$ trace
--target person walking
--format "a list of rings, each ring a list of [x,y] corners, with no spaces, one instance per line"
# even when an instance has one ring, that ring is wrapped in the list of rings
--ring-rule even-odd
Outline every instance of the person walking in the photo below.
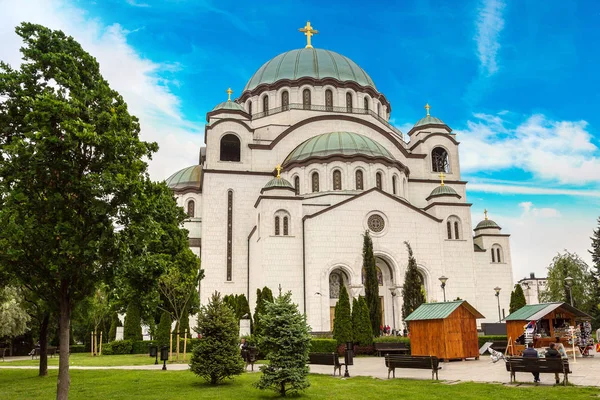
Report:
[[[539,356],[538,352],[534,349],[534,344],[532,343],[528,343],[528,347],[523,352],[523,357],[526,358],[538,358]],[[539,372],[532,372],[532,374],[534,378],[534,383],[540,383]]]
[[[560,353],[554,348],[556,347],[555,343],[550,343],[549,348],[545,355],[546,358],[562,358]],[[555,380],[556,384],[560,384],[560,379],[558,371],[556,374],[555,372]]]

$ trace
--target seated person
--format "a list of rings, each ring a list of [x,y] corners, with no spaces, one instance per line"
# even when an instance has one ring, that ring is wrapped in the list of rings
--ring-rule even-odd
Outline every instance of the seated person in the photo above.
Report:
[[[545,355],[546,358],[562,358],[560,353],[557,351],[555,347],[556,347],[555,343],[550,343],[549,348]],[[555,379],[556,385],[560,383],[559,373],[555,373]]]
[[[533,343],[528,343],[528,347],[523,351],[523,357],[526,358],[538,358],[539,356],[538,352],[534,349],[534,347]],[[532,374],[534,378],[534,383],[540,383],[539,372],[532,372]]]

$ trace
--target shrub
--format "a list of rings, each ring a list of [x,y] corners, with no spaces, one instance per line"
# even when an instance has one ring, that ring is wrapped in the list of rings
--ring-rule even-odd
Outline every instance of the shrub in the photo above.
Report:
[[[364,297],[360,296],[358,300],[356,300],[352,314],[353,334],[353,340],[354,342],[363,346],[370,346],[373,342],[373,333],[370,320],[368,307]]]
[[[132,352],[133,345],[131,340],[121,340],[117,341],[113,341],[108,344],[112,347],[113,354],[117,355],[124,354],[131,354]]]
[[[316,339],[312,338],[310,342],[310,352],[335,352],[337,348],[337,344],[336,340],[332,339]]]
[[[167,311],[163,311],[156,331],[156,335],[155,339],[159,347],[166,345],[168,346],[170,342],[170,333],[172,322],[171,316]]]
[[[124,325],[124,340],[142,340],[143,336],[142,334],[140,310],[138,306],[132,302],[127,308],[126,313]]]
[[[149,340],[151,341],[133,341],[132,344],[132,354],[148,354],[149,352],[149,347],[150,345],[154,345],[158,344],[153,340]],[[159,348],[160,350],[160,345]]]
[[[335,315],[333,331],[333,336],[337,341],[338,344],[342,344],[352,340],[353,335],[350,305],[349,298],[346,288],[342,285],[338,301],[335,307]]]
[[[113,342],[116,338],[116,333],[117,327],[123,326],[122,325],[119,319],[118,314],[117,312],[114,312],[111,317],[111,324],[110,326],[108,340]]]
[[[111,343],[104,343],[102,346],[102,355],[114,355],[114,354]]]
[[[70,353],[85,353],[86,351],[86,346],[84,345],[71,345],[70,348]]]
[[[507,336],[503,335],[489,335],[485,336],[479,336],[478,339],[478,343],[479,347],[483,346],[486,342],[488,342],[507,341],[508,340]]]

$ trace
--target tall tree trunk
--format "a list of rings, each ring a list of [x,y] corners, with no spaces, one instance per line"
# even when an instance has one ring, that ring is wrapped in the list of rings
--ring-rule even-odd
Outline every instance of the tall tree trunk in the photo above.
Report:
[[[59,343],[60,347],[59,370],[57,384],[57,400],[68,400],[68,395],[70,386],[69,363],[70,325],[70,320],[71,308],[68,282],[63,280],[61,283],[61,288],[59,316]]]
[[[48,376],[48,359],[47,354],[48,336],[49,314],[48,312],[44,312],[42,321],[40,327],[40,350],[39,361],[40,359],[39,368],[39,376]]]

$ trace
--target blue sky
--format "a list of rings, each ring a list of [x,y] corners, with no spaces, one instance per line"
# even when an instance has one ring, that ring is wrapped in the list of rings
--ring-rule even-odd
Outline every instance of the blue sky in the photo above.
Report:
[[[458,135],[463,178],[468,181],[468,199],[472,204],[474,224],[481,218],[484,207],[511,237],[515,279],[533,271],[542,276],[553,255],[566,248],[588,260],[589,237],[600,213],[600,151],[599,76],[596,72],[600,59],[598,25],[600,21],[600,1],[505,1],[501,0],[370,2],[348,1],[256,1],[252,2],[116,0],[87,1],[79,0],[0,0],[0,59],[17,64],[19,42],[13,33],[15,24],[23,20],[41,23],[71,34],[100,61],[103,73],[141,119],[144,138],[157,141],[162,148],[149,166],[152,176],[160,180],[197,160],[206,112],[225,99],[227,86],[238,96],[254,71],[276,54],[305,46],[304,36],[297,30],[309,20],[320,33],[313,38],[314,46],[336,51],[354,60],[367,72],[392,104],[392,122],[405,132],[424,114],[423,104],[430,102],[432,114],[444,120]]]

